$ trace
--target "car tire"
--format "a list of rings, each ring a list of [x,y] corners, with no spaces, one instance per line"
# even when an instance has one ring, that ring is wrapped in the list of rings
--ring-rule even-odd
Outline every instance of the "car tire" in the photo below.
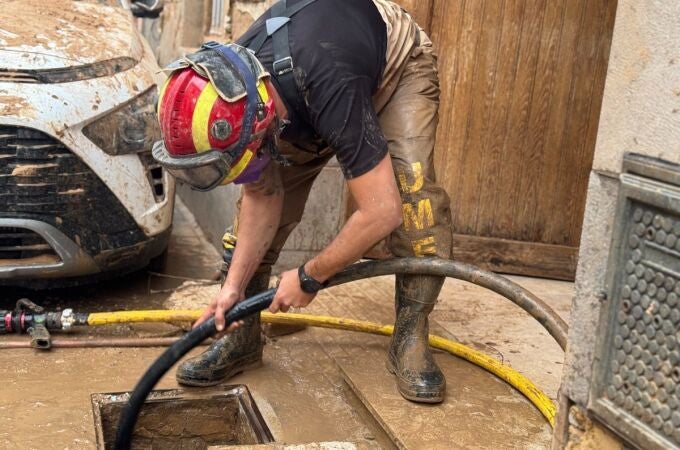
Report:
[[[147,271],[159,273],[163,273],[166,268],[168,260],[168,247],[166,247],[160,254],[150,260],[147,267]]]

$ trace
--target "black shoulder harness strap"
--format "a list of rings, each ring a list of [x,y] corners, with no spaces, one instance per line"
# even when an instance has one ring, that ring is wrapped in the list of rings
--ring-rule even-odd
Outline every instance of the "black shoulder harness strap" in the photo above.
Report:
[[[286,0],[280,0],[271,7],[271,18],[267,19],[265,28],[258,34],[248,47],[253,53],[259,51],[267,38],[272,37],[273,57],[272,71],[282,89],[282,95],[288,104],[297,111],[302,111],[302,105],[293,73],[294,64],[291,56],[289,43],[288,26],[292,16],[316,0],[303,0],[290,8],[286,8]]]

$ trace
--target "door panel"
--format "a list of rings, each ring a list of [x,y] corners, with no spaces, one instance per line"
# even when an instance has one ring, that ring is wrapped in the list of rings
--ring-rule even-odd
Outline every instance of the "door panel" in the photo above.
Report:
[[[430,34],[438,50],[441,87],[441,108],[435,160],[439,181],[451,196],[455,241],[454,257],[500,271],[572,279],[574,275],[589,173],[591,167],[616,5],[614,0],[432,0],[430,15]]]
[[[431,15],[431,11],[433,0],[397,0],[396,3],[398,4],[408,12],[425,31],[429,32]]]

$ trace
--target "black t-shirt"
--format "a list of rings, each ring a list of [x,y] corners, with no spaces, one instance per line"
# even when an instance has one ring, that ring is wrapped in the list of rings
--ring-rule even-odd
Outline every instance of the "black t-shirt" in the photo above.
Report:
[[[362,175],[376,166],[387,153],[387,142],[379,126],[378,118],[372,103],[372,97],[380,83],[385,64],[387,39],[385,23],[372,0],[317,0],[293,16],[288,26],[290,50],[294,65],[294,74],[302,107],[296,114],[289,114],[292,122],[283,132],[281,138],[305,150],[313,149],[319,139],[328,144],[335,152],[344,174],[348,179]],[[281,90],[272,68],[273,58],[272,38],[270,36],[256,55],[263,65],[272,75],[272,80],[280,94]],[[236,43],[247,47],[263,28],[266,20],[272,16],[268,9]],[[287,7],[295,5],[300,0],[287,0]]]

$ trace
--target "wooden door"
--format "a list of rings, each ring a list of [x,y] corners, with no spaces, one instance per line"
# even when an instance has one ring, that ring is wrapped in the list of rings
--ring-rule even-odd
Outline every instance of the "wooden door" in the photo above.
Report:
[[[433,0],[392,0],[408,12],[425,31],[429,32],[430,23],[432,15]]]
[[[435,161],[439,181],[450,195],[454,228],[454,258],[483,266],[496,271],[568,279],[574,278],[589,173],[592,162],[616,5],[616,0],[400,0],[429,33],[438,51],[441,88],[441,107]]]

